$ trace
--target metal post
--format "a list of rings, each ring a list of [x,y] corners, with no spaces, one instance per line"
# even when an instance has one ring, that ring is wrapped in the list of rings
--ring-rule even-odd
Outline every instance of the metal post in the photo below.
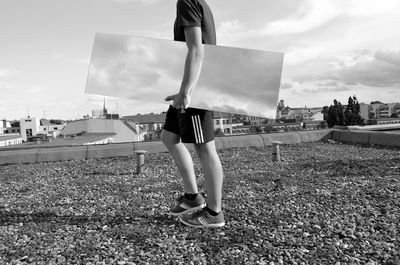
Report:
[[[147,151],[142,150],[138,150],[133,152],[136,154],[136,164],[137,162],[136,173],[138,174],[142,174],[144,170],[144,160],[145,162],[144,156]]]
[[[280,160],[280,154],[279,145],[283,143],[282,142],[276,141],[275,140],[272,144],[272,161],[276,162],[280,162],[281,158]]]

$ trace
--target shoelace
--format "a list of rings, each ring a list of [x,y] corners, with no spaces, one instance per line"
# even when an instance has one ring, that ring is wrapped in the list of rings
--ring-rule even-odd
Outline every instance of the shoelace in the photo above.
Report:
[[[206,210],[204,207],[202,210],[197,211],[192,214],[192,218],[195,219],[196,219],[201,216],[202,216],[203,211],[207,211]]]

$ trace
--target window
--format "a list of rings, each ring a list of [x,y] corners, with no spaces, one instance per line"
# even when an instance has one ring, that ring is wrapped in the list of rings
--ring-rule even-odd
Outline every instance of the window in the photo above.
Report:
[[[216,120],[216,124],[219,125],[220,124],[220,120]]]

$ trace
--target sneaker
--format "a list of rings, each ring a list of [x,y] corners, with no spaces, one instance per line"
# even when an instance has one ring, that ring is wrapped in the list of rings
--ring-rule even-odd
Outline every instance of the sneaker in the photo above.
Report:
[[[188,226],[193,227],[199,228],[204,227],[222,227],[225,225],[224,216],[222,212],[221,212],[217,214],[219,215],[215,216],[210,215],[206,209],[202,209],[204,210],[197,212],[190,215],[186,215],[179,218],[180,222]]]
[[[178,201],[178,205],[172,208],[171,209],[169,214],[175,216],[179,216],[185,214],[191,213],[191,212],[203,209],[206,205],[206,201],[205,200],[201,194],[198,194],[194,200],[190,200],[184,197],[183,195],[179,197]]]

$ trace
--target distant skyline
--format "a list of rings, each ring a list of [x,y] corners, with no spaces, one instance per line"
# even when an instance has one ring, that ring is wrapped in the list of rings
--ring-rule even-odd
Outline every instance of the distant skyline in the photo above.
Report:
[[[377,100],[388,103],[400,101],[400,32],[397,28],[400,23],[400,0],[283,0],[279,1],[252,0],[251,4],[238,0],[207,0],[214,13],[219,45],[281,52],[285,53],[282,81],[279,99],[284,99],[286,105],[293,107],[318,107],[332,104],[333,99],[346,103],[348,97],[356,95],[360,102],[368,103]],[[0,119],[17,119],[28,116],[41,118],[46,111],[46,118],[75,119],[91,113],[91,109],[102,109],[103,97],[84,94],[89,63],[95,32],[101,32],[167,39],[173,39],[172,28],[175,16],[175,0],[3,0],[0,3]],[[111,113],[118,112],[124,115],[140,113],[160,112],[167,109],[167,104],[150,104],[136,101],[106,98],[107,107]]]

